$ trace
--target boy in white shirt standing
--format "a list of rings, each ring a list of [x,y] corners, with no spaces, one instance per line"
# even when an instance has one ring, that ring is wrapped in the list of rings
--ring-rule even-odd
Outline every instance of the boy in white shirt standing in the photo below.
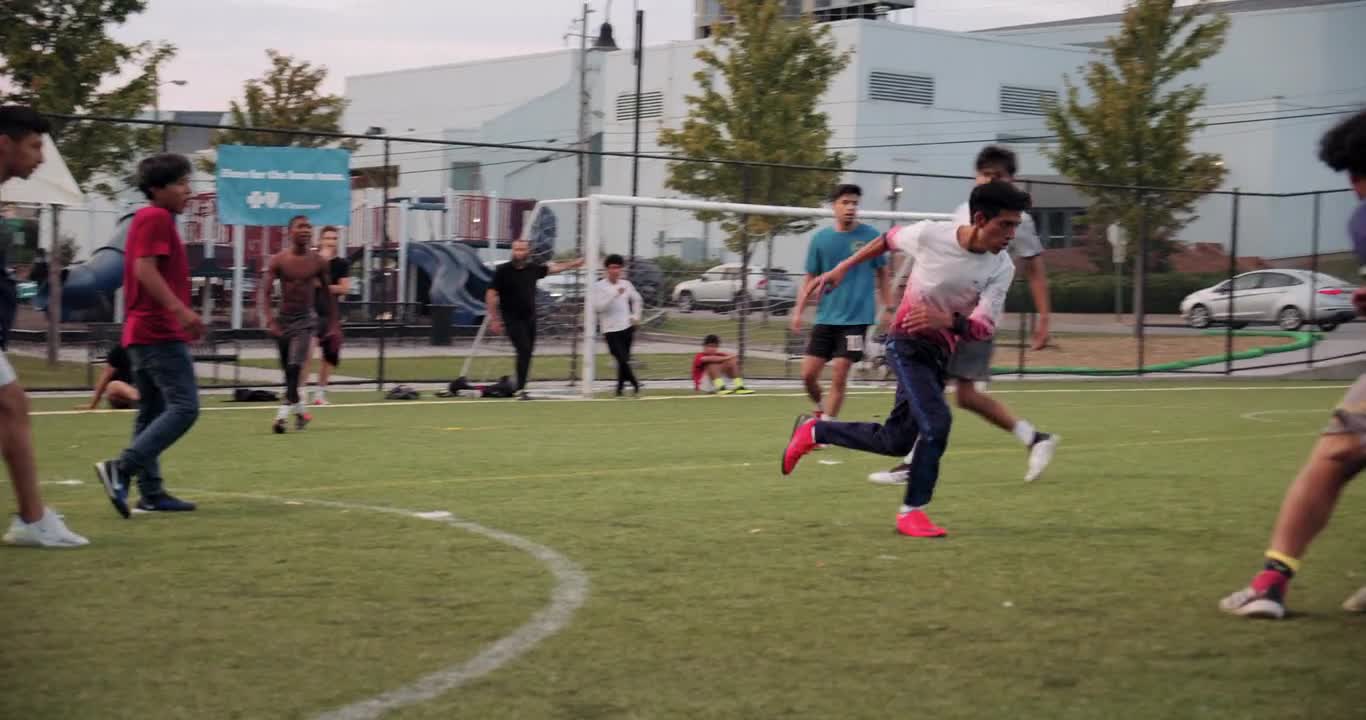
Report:
[[[1006,249],[1030,204],[1030,196],[1004,181],[994,181],[976,186],[969,199],[971,223],[927,222],[893,228],[821,277],[819,283],[836,287],[850,268],[895,249],[908,254],[915,264],[889,333],[886,356],[898,379],[895,404],[884,424],[808,421],[795,428],[782,460],[783,475],[791,474],[800,459],[821,443],[899,457],[915,447],[905,495],[895,527],[900,534],[916,537],[940,537],[947,533],[931,521],[923,509],[930,501],[938,478],[940,460],[947,447],[952,418],[943,394],[948,362],[959,342],[992,338],[1015,270]]]
[[[631,282],[623,278],[624,260],[620,254],[611,254],[605,260],[606,276],[595,283],[591,292],[591,297],[597,316],[599,328],[604,335],[610,352],[617,364],[617,377],[616,396],[622,396],[625,384],[631,383],[634,394],[638,395],[641,387],[629,363],[635,327],[639,324],[644,306],[641,297]]]

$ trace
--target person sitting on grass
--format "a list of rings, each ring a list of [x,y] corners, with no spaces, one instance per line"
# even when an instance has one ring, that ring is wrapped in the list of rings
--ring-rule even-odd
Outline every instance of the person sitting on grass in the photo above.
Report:
[[[702,389],[701,382],[704,377],[709,378],[714,389],[706,392],[715,392],[722,395],[739,394],[753,394],[752,390],[745,388],[743,379],[740,375],[738,358],[734,354],[721,351],[719,337],[713,333],[704,338],[702,351],[696,354],[693,361],[692,370],[695,391]],[[731,382],[730,389],[726,387],[725,378],[729,378]]]
[[[96,386],[88,408],[92,410],[97,409],[101,399],[107,400],[110,409],[137,409],[140,397],[137,389],[133,384],[132,361],[126,349],[120,346],[115,346],[107,353],[105,361],[106,365]]]

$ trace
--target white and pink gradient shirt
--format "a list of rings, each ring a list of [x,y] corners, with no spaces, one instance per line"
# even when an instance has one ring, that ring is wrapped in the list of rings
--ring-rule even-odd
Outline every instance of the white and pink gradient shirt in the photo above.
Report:
[[[984,340],[992,337],[1004,307],[1006,296],[1014,274],[1014,266],[1008,251],[975,253],[962,248],[957,239],[958,222],[923,221],[907,226],[897,226],[887,232],[889,247],[908,255],[913,264],[904,295],[895,316],[893,337],[907,337],[900,329],[911,310],[920,305],[927,305],[952,313],[961,314],[967,318],[966,340]],[[916,332],[915,337],[930,340],[952,352],[961,338],[950,329]]]

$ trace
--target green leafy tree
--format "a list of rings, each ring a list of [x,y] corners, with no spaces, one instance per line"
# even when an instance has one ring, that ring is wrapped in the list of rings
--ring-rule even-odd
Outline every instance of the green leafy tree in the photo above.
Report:
[[[680,129],[663,129],[659,136],[659,144],[693,160],[671,163],[666,185],[691,197],[718,201],[811,207],[823,200],[852,157],[827,150],[832,132],[819,104],[834,77],[848,65],[853,52],[839,50],[828,26],[816,26],[809,16],[796,20],[786,16],[783,0],[722,0],[727,21],[713,27],[713,43],[695,53],[704,68],[694,74],[700,92],[685,97],[690,110]],[[730,250],[742,255],[742,277],[747,277],[753,247],[780,235],[807,231],[813,224],[809,219],[702,212],[696,216],[704,222],[719,221]],[[829,171],[801,171],[705,162],[700,160],[782,163],[829,167]],[[743,358],[747,297],[742,297],[740,351]]]
[[[334,146],[354,150],[357,145],[354,141],[337,142],[334,137],[288,134],[236,129],[244,127],[340,133],[340,121],[347,102],[342,96],[322,93],[321,88],[328,74],[327,68],[296,59],[273,50],[266,50],[271,66],[261,77],[245,81],[243,99],[232,101],[230,105],[230,123],[236,128],[219,131],[214,136],[214,145],[235,144],[266,146],[328,147]],[[200,163],[206,171],[213,171],[213,161],[205,160]]]
[[[690,196],[711,200],[781,205],[814,205],[824,198],[850,157],[826,150],[832,131],[818,105],[833,78],[847,66],[851,53],[839,51],[826,26],[815,26],[808,17],[797,21],[785,17],[782,0],[724,0],[725,11],[734,21],[714,27],[714,45],[700,49],[695,56],[705,67],[694,75],[701,91],[685,98],[690,110],[680,129],[663,129],[659,144],[689,158],[829,166],[829,172],[784,170],[690,161],[671,163],[667,186]],[[750,216],[746,228],[734,214],[699,213],[704,221],[720,221],[731,250],[746,255],[752,245],[774,234],[803,231],[811,227],[808,219]]]
[[[27,104],[46,113],[133,117],[154,103],[160,67],[176,53],[175,47],[165,42],[121,43],[109,36],[108,29],[145,10],[146,0],[0,0],[0,102]],[[157,146],[159,130],[109,122],[54,120],[53,138],[76,181],[84,188],[112,194],[111,178],[123,178],[137,156]],[[130,71],[129,79],[114,81]]]
[[[1189,84],[1173,85],[1221,49],[1229,21],[1225,14],[1203,15],[1208,0],[1178,10],[1173,0],[1134,0],[1125,11],[1120,31],[1105,41],[1104,58],[1087,64],[1084,79],[1092,98],[1088,104],[1081,101],[1079,88],[1067,78],[1065,101],[1049,109],[1047,124],[1057,137],[1056,146],[1044,150],[1058,170],[1079,183],[1178,188],[1188,192],[1148,191],[1137,197],[1134,191],[1078,187],[1091,201],[1086,220],[1095,228],[1117,223],[1127,231],[1130,258],[1137,252],[1140,229],[1148,238],[1148,261],[1153,269],[1162,269],[1175,247],[1175,234],[1194,219],[1193,210],[1200,197],[1218,187],[1226,175],[1219,155],[1191,151],[1190,138],[1205,124],[1193,117],[1205,100],[1205,87]]]

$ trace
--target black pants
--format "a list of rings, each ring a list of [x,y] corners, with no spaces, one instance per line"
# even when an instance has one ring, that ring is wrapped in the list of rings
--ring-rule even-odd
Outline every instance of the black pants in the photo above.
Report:
[[[529,371],[535,343],[536,331],[536,323],[534,316],[529,318],[520,318],[508,317],[504,318],[506,333],[516,352],[516,388],[519,392],[524,389],[529,379]]]
[[[617,384],[616,393],[621,394],[626,383],[630,383],[634,387],[639,387],[638,382],[629,363],[635,328],[629,327],[623,330],[605,333],[605,337],[609,350],[617,365]]]

